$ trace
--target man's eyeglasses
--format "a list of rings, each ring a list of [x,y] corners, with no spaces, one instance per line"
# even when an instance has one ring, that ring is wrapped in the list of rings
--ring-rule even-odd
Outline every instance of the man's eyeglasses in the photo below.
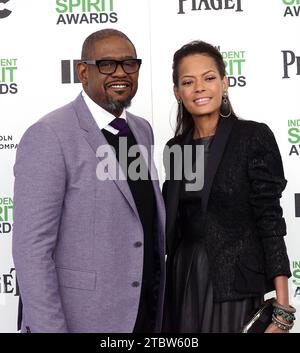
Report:
[[[142,62],[142,60],[140,59],[127,59],[125,60],[86,60],[82,61],[83,63],[88,64],[96,65],[98,68],[100,73],[105,74],[113,74],[116,70],[118,65],[121,65],[124,72],[128,74],[132,74],[137,72],[139,69]]]

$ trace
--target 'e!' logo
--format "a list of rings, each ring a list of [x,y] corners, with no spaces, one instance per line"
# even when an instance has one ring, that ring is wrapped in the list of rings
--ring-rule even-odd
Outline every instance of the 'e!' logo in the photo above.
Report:
[[[0,10],[0,19],[3,18],[4,18],[8,17],[11,13],[13,11],[11,11],[7,9],[2,9],[4,10]],[[0,5],[1,3],[5,4],[11,0],[0,0]]]
[[[16,274],[15,268],[11,268],[9,272],[1,275],[0,273],[0,294],[11,294],[15,296],[19,296],[19,289]]]
[[[76,65],[82,60],[62,60],[61,63],[61,82],[64,84],[76,83],[80,83],[80,81],[77,74]],[[72,80],[73,77],[73,82]]]
[[[289,67],[293,67],[295,63],[295,65],[297,70],[296,72],[296,75],[300,75],[300,56],[296,56],[294,52],[289,50],[284,50],[282,51],[283,55],[283,58],[284,74],[282,78],[290,78],[289,73]]]

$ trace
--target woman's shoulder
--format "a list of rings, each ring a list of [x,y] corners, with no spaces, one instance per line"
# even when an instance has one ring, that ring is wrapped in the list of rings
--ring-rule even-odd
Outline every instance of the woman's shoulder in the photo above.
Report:
[[[273,152],[278,150],[277,142],[275,135],[271,129],[266,123],[249,120],[244,120],[240,119],[237,121],[235,133],[232,137],[234,141],[239,140],[243,141],[247,144],[247,148],[251,151],[263,151],[272,150]]]
[[[272,132],[269,126],[265,123],[251,120],[247,120],[239,118],[237,120],[235,125],[237,130],[242,130],[246,133],[251,134],[249,135],[258,134],[262,134],[266,133],[268,134],[272,133]]]
[[[178,135],[174,137],[169,140],[168,141],[166,144],[166,146],[171,147],[174,145],[181,144],[184,137],[183,135]]]
[[[242,118],[238,118],[237,120],[236,118],[236,125],[242,127],[252,129],[258,129],[263,127],[268,125],[264,123],[252,120],[247,120]]]

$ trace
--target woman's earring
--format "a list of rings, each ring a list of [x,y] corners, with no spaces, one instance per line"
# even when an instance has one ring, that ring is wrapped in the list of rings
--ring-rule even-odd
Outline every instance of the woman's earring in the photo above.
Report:
[[[227,91],[224,91],[222,98],[222,102],[220,110],[220,116],[224,118],[228,118],[232,113],[231,107],[228,99],[228,95]],[[223,112],[221,111],[222,109],[223,111]]]
[[[178,105],[178,116],[180,119],[181,121],[183,118],[183,104],[181,99],[180,99],[177,101]]]

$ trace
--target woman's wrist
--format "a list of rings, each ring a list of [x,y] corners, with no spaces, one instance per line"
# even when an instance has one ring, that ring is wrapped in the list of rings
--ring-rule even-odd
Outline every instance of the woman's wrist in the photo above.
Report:
[[[283,305],[279,302],[277,301],[279,300],[275,300],[273,303],[273,307],[280,310],[284,311],[286,313],[290,314],[294,314],[296,311],[296,309],[292,306],[288,304],[287,305]]]
[[[274,325],[281,329],[285,331],[289,331],[293,327],[295,318],[295,315],[296,309],[292,306],[288,304],[284,305],[275,300],[273,303],[274,310],[273,311],[272,321]]]
[[[283,298],[285,299],[278,297],[277,296],[276,302],[280,305],[284,307],[288,307],[287,308],[290,306],[288,298]]]

